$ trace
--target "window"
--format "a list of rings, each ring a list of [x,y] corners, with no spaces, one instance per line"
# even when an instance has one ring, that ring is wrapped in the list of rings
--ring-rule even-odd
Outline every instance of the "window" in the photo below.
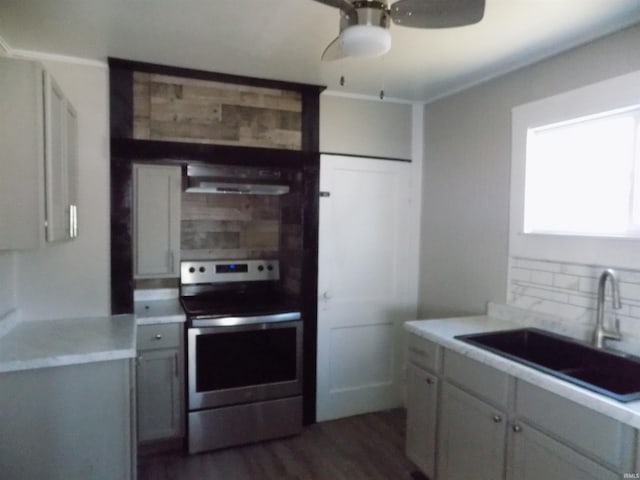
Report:
[[[527,130],[527,140],[525,182],[524,233],[533,233],[640,237],[640,105],[628,109],[580,118]]]
[[[510,222],[510,256],[598,265],[606,265],[640,269],[640,71],[516,107],[512,111],[512,156]]]

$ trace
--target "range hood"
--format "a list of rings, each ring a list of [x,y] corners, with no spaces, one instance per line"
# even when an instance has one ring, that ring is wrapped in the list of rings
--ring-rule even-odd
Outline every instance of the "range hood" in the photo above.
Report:
[[[206,165],[190,165],[187,168],[186,192],[220,194],[276,195],[283,195],[290,191],[289,185],[285,183],[282,171],[275,169],[267,169],[252,167],[218,166]]]

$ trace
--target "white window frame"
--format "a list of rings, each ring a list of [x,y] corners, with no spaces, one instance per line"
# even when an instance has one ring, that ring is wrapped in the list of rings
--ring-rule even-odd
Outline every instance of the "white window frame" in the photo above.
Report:
[[[572,235],[551,235],[535,233],[524,233],[524,210],[527,131],[530,129],[640,104],[640,71],[628,74],[516,107],[512,111],[512,153],[510,209],[510,232],[509,253],[511,257],[522,257],[535,259],[596,265],[604,265],[640,269],[640,238],[601,237]]]

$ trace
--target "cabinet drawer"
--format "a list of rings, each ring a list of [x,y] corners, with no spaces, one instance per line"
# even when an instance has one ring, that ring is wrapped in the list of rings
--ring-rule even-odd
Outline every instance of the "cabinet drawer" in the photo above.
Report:
[[[425,369],[437,372],[439,368],[439,349],[438,345],[417,335],[410,333],[408,337],[407,345],[408,349],[408,358],[410,362]]]
[[[530,384],[522,381],[518,381],[516,397],[516,414],[521,417],[536,425],[542,430],[594,458],[607,464],[619,472],[627,472],[632,471],[634,432],[632,428],[618,421],[580,405],[572,401]]]
[[[179,347],[181,340],[181,324],[176,323],[174,324],[149,325],[139,326],[137,332],[137,346],[138,350],[143,350],[167,348],[174,348]]]
[[[506,407],[508,403],[509,393],[509,377],[507,374],[474,360],[470,359],[450,350],[445,350],[444,359],[444,375],[453,382],[498,407]]]

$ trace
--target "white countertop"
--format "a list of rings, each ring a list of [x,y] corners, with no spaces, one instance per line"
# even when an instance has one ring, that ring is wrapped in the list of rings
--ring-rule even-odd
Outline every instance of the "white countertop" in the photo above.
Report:
[[[0,338],[0,373],[34,369],[131,358],[136,356],[136,324],[134,315],[119,315],[103,317],[32,321],[22,321]]]
[[[140,289],[134,291],[134,312],[136,319],[138,325],[147,325],[167,323],[185,323],[186,317],[179,300],[179,289]]]
[[[186,321],[186,316],[178,298],[170,298],[170,299],[144,300],[134,301],[134,309],[137,325],[143,325],[169,323],[182,323]]]
[[[525,325],[484,315],[486,316],[479,316],[463,317],[429,320],[417,320],[404,323],[406,330],[468,357],[507,373],[519,379],[523,380],[572,400],[577,403],[627,424],[640,429],[640,401],[625,403],[620,402],[582,388],[529,367],[454,338],[459,335],[520,328]],[[534,326],[545,327],[538,325],[530,325]]]

